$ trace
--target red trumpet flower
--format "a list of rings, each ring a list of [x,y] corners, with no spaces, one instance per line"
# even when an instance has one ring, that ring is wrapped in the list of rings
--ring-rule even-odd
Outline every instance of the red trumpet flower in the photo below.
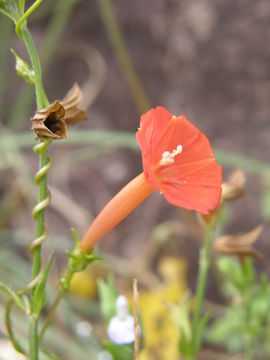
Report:
[[[136,136],[142,152],[142,156],[144,172],[135,178],[118,193],[104,208],[94,221],[82,239],[81,248],[85,251],[90,251],[96,242],[120,222],[147,197],[156,189],[160,191],[171,204],[185,208],[189,210],[194,210],[202,214],[209,214],[209,211],[217,208],[221,196],[222,168],[216,161],[210,144],[207,138],[202,132],[189,122],[185,116],[175,116],[162,107],[157,107],[142,115],[140,125]]]

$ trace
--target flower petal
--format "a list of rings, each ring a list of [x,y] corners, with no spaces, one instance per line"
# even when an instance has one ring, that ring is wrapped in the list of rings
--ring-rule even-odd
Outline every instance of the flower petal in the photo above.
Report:
[[[160,139],[166,131],[168,124],[173,117],[173,115],[169,111],[164,108],[160,106],[150,110],[141,116],[140,122],[140,126],[139,130],[136,135],[137,140],[140,146],[143,153],[143,156],[147,157],[152,156],[155,151],[156,151],[157,145]]]
[[[214,158],[189,163],[163,168],[161,174],[160,187],[160,191],[164,193],[165,198],[173,205],[184,207],[187,209],[196,211],[203,214],[208,214],[210,210],[215,209],[218,205],[220,200],[221,194],[222,168],[216,162]]]
[[[176,117],[163,108],[159,107],[148,112],[141,117],[141,130],[137,132],[137,139],[141,148],[142,152],[143,165],[146,179],[157,189],[164,193],[165,198],[172,204],[194,210],[204,214],[208,214],[210,210],[215,209],[219,204],[221,193],[222,171],[221,167],[216,163],[213,151],[207,138],[201,131],[188,121],[184,115]],[[168,152],[172,153],[180,144],[182,147],[182,152],[175,156],[174,163],[163,166],[159,165],[161,159],[164,152]]]

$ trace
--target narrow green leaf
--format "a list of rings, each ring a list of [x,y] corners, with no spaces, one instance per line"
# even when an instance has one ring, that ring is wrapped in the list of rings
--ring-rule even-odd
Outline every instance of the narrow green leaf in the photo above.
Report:
[[[34,314],[38,315],[45,305],[46,303],[46,286],[49,273],[52,263],[53,259],[53,255],[52,253],[47,264],[44,270],[40,280],[36,287],[33,298],[33,308],[32,310]]]
[[[208,322],[210,318],[209,314],[205,314],[200,320],[198,324],[197,332],[193,342],[193,349],[195,357],[195,359],[200,351],[204,333],[204,331]]]
[[[111,318],[115,315],[116,312],[115,307],[115,303],[118,296],[118,294],[113,277],[111,276],[110,275],[106,283],[103,279],[98,279],[97,283],[100,300],[101,311],[104,318],[107,323],[109,322]]]
[[[16,304],[16,305],[24,311],[26,311],[24,303],[22,299],[14,292],[4,284],[2,283],[0,283],[0,291],[1,291],[12,299]]]

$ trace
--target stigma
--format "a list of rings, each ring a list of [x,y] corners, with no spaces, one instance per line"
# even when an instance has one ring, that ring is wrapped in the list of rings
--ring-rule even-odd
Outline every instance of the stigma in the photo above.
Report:
[[[159,166],[163,166],[170,165],[174,164],[174,159],[177,155],[181,154],[183,149],[182,145],[178,145],[176,149],[175,149],[171,152],[167,151],[163,152],[162,157],[162,158],[159,163]]]

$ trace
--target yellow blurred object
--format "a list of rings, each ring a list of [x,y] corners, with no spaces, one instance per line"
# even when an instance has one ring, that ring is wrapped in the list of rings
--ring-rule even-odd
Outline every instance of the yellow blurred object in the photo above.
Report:
[[[158,265],[158,270],[164,281],[161,287],[151,292],[139,292],[139,308],[142,322],[143,332],[143,349],[140,354],[140,360],[175,360],[179,358],[178,345],[180,334],[177,326],[172,319],[166,303],[173,304],[178,304],[185,293],[187,289],[186,278],[186,274],[187,264],[185,258],[167,257],[161,259]]]
[[[69,291],[74,294],[83,298],[93,298],[97,296],[96,276],[88,270],[86,270],[74,274],[74,275],[71,282]]]

